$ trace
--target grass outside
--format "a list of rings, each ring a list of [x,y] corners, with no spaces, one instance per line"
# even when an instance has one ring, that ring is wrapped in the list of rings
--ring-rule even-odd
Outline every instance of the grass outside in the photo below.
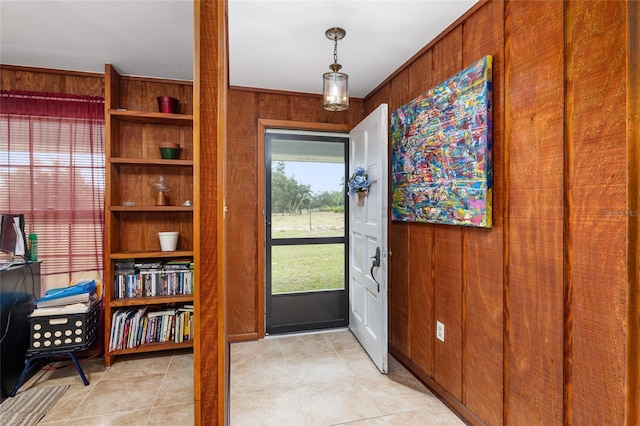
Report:
[[[293,215],[287,213],[283,214],[272,214],[272,238],[324,237],[333,236],[344,236],[345,230],[344,213],[304,211],[301,214]]]
[[[344,246],[340,244],[320,245],[272,246],[272,294],[344,288]],[[329,236],[344,236],[344,214],[325,212],[311,212],[311,228],[309,212],[305,212],[301,215],[276,215],[272,217],[272,238],[324,237]]]
[[[344,246],[340,244],[330,244],[326,245],[278,246],[272,247],[272,294],[282,293],[344,288]]]

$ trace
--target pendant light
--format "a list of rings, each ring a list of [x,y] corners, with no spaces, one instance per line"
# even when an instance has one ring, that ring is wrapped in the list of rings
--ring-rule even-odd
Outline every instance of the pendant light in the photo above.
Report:
[[[339,71],[342,67],[337,61],[337,41],[345,37],[346,31],[341,28],[334,27],[326,30],[325,34],[327,38],[334,41],[334,63],[329,66],[332,72],[323,73],[323,109],[336,112],[347,110],[349,106],[348,83],[348,75]]]

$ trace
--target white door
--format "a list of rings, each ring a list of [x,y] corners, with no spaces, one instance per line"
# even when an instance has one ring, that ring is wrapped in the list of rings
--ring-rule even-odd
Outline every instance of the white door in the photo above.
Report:
[[[363,206],[358,206],[356,195],[349,198],[349,327],[381,372],[386,373],[388,369],[387,302],[387,248],[388,172],[387,162],[388,154],[387,134],[388,109],[387,104],[382,104],[350,132],[349,151],[349,177],[357,167],[363,167],[372,183]],[[379,266],[373,266],[377,256]]]

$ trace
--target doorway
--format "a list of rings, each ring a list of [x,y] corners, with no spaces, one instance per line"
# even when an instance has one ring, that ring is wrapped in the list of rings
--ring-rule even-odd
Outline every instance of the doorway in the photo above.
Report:
[[[348,326],[348,284],[346,276],[347,252],[347,208],[345,186],[345,178],[348,162],[348,134],[280,129],[265,129],[265,283],[266,333],[271,334]]]

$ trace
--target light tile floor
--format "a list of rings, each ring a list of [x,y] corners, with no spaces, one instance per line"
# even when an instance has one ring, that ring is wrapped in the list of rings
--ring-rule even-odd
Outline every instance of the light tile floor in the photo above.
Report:
[[[258,341],[231,344],[231,426],[264,426],[364,425],[371,426],[394,425],[464,425],[462,421],[394,359],[390,356],[388,376],[380,373],[348,329],[327,332],[273,337]],[[102,357],[80,361],[91,385],[85,387],[71,362],[61,362],[62,368],[41,370],[19,390],[67,384],[71,386],[38,425],[90,426],[94,425],[143,426],[159,425],[184,426],[193,425],[193,355],[184,352],[145,354],[117,358],[110,368],[105,368]]]
[[[194,424],[193,385],[193,354],[184,351],[168,353],[151,353],[117,358],[110,368],[105,368],[103,357],[81,360],[82,369],[91,384],[84,386],[78,372],[70,361],[55,363],[56,369],[43,369],[22,386],[20,392],[32,387],[47,387],[68,384],[69,388],[42,420],[37,424],[44,425],[87,426],[100,425],[137,426],[168,425],[177,426]]]
[[[272,337],[258,341],[231,344],[231,426],[266,426],[365,425],[370,426],[387,425],[418,426],[441,425],[465,425],[462,421],[402,366],[390,356],[388,375],[381,374],[348,329],[328,332]]]

